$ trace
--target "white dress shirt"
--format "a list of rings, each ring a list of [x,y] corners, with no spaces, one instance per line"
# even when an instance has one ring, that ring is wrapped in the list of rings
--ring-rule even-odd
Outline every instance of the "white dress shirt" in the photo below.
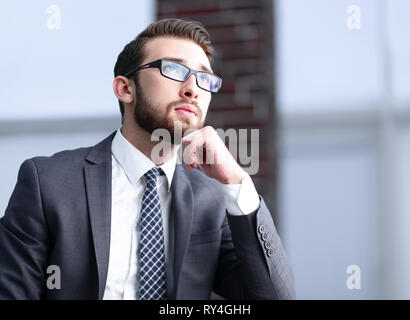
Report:
[[[146,182],[143,176],[147,171],[155,167],[154,163],[127,140],[123,136],[119,128],[112,142],[112,195],[110,247],[108,273],[103,299],[108,300],[137,299],[139,284],[138,280],[139,264],[139,238],[140,234],[139,217],[142,199]],[[171,190],[170,189],[177,160],[177,154],[171,160],[160,166],[166,175],[158,177],[158,190],[162,213],[165,251],[165,257],[167,272],[168,293],[172,291],[174,285],[173,280],[173,254],[174,250],[173,227],[170,223]],[[259,208],[259,197],[251,179],[248,174],[241,184],[231,185],[223,184],[228,214],[237,215],[249,214]]]

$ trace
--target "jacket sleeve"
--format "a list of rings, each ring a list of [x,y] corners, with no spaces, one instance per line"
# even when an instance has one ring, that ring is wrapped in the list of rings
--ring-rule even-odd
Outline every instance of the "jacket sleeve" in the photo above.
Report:
[[[295,294],[293,274],[287,257],[269,211],[261,197],[260,206],[255,212],[248,215],[234,216],[227,214],[227,222],[224,226],[218,267],[214,285],[214,292],[228,299],[295,299]]]
[[[39,179],[36,167],[33,160],[26,160],[21,166],[18,175],[18,180],[7,207],[4,215],[0,220],[0,299],[41,299],[44,292],[46,281],[45,271],[46,267],[48,252],[48,237],[47,226],[43,209]]]

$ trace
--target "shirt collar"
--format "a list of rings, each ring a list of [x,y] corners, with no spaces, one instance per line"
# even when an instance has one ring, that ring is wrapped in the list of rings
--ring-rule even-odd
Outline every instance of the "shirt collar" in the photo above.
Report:
[[[125,172],[130,182],[133,184],[137,183],[144,174],[151,169],[156,166],[150,159],[128,141],[122,134],[120,129],[118,129],[113,140],[111,149],[112,153],[119,163]],[[168,192],[170,189],[175,169],[177,157],[177,151],[174,156],[167,162],[159,166],[164,171],[168,184]]]

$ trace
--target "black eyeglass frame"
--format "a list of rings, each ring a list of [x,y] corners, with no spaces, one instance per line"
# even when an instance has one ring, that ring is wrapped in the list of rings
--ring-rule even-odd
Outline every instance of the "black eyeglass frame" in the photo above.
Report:
[[[196,83],[198,87],[206,91],[213,93],[217,93],[221,87],[222,85],[222,79],[216,75],[210,72],[204,71],[200,71],[194,70],[188,67],[181,63],[172,60],[166,59],[159,59],[154,61],[138,67],[128,72],[124,75],[124,77],[128,77],[134,73],[141,70],[149,68],[158,68],[160,71],[161,75],[169,79],[180,82],[184,82],[193,74],[195,75]],[[175,63],[181,65],[189,70],[189,72],[185,78],[184,80],[178,80],[170,77],[166,75],[162,72],[162,61],[165,61]],[[197,74],[199,73],[205,73],[215,77],[218,78],[220,85],[217,91],[212,91],[204,88],[199,85]]]

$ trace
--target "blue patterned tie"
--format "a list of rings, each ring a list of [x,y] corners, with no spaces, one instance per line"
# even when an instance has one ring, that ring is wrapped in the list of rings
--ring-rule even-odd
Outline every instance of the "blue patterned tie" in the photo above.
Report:
[[[141,208],[141,218],[140,259],[139,258],[140,267],[140,291],[139,300],[164,300],[167,296],[167,284],[165,260],[164,239],[163,234],[162,217],[159,198],[157,188],[157,177],[161,174],[163,174],[162,169],[155,167],[144,174],[147,183],[144,192]]]

